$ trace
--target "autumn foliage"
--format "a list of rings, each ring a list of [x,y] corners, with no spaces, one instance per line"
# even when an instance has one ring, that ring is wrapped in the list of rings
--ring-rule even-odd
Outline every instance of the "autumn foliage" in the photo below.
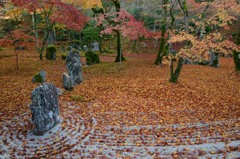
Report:
[[[131,39],[131,40],[135,40],[147,34],[147,30],[144,26],[142,22],[137,21],[132,15],[123,9],[119,10],[121,11],[114,13],[116,14],[110,13],[102,14],[95,18],[95,19],[97,22],[97,26],[103,25],[102,26],[105,28],[101,32],[102,35],[107,34],[112,34],[113,31],[118,31],[122,32],[122,35]]]
[[[50,18],[52,23],[56,23],[55,22],[59,23],[64,24],[67,28],[79,31],[80,30],[84,27],[84,25],[87,21],[87,20],[86,16],[81,13],[79,9],[75,8],[72,4],[65,3],[60,0],[49,0],[43,1],[33,0],[13,0],[13,4],[16,6],[19,6],[20,8],[28,10],[30,12],[34,12],[38,11],[38,12],[42,11],[43,12],[47,10],[51,10],[53,11],[49,12],[51,14]]]
[[[151,6],[158,8],[157,21],[152,22],[159,25],[157,29],[152,27],[146,28],[146,19],[138,22],[137,13],[131,14],[119,6],[127,1],[112,0],[12,0],[14,9],[12,13],[8,12],[9,19],[7,24],[17,21],[16,26],[11,30],[7,30],[0,40],[0,154],[0,158],[165,158],[239,158],[240,96],[240,73],[234,70],[234,62],[240,64],[240,41],[235,42],[240,36],[236,33],[237,38],[231,35],[231,29],[239,26],[240,5],[234,0],[223,1],[219,0],[162,0],[159,6]],[[32,133],[31,112],[29,108],[31,91],[40,84],[30,82],[34,75],[41,70],[45,70],[47,82],[52,83],[63,91],[59,99],[61,123],[45,135],[36,137]],[[82,73],[84,81],[69,92],[63,88],[62,74],[67,71],[65,58],[71,49],[72,42],[80,50]],[[117,59],[112,53],[91,52],[100,57],[101,63],[89,66],[86,62],[88,57],[82,48],[92,50],[83,39],[89,39],[89,45],[97,39],[99,46],[107,47],[117,50]],[[64,38],[54,41],[57,57],[55,61],[44,60],[40,61],[34,44],[38,44],[36,48],[44,53],[50,34]],[[200,65],[200,62],[209,60],[210,52],[217,55],[221,63],[218,69]],[[148,7],[153,0],[147,1],[131,1],[137,7]],[[137,42],[142,51],[129,50]],[[159,49],[159,61],[153,65],[156,55],[155,50]],[[230,57],[222,57],[231,55],[234,50],[234,60]],[[128,59],[123,62],[123,53]],[[183,64],[188,60],[192,64]]]

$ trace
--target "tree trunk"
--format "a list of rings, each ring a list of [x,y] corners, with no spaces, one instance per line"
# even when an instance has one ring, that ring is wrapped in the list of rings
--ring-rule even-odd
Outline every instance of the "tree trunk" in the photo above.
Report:
[[[124,59],[121,46],[121,39],[120,32],[118,31],[116,31],[117,37],[117,56],[115,60],[115,62],[120,62],[125,61],[125,57]]]
[[[103,43],[102,38],[100,36],[99,45],[99,49],[100,53],[103,53],[102,47]]]
[[[137,53],[139,53],[139,38],[138,40],[134,40],[133,51]]]
[[[184,18],[185,28],[185,32],[188,33],[189,33],[189,29],[188,14],[188,8],[186,0],[182,0],[184,1],[182,3],[181,0],[178,0],[179,5],[182,10],[184,14]]]
[[[184,17],[185,25],[185,29],[186,33],[189,33],[189,25],[187,12],[184,12]]]
[[[162,30],[161,34],[160,47],[158,52],[157,57],[154,63],[154,64],[158,65],[162,64],[163,55],[164,56],[166,55],[165,48],[165,42],[166,44],[165,38],[165,34],[167,30],[167,7],[166,5],[168,4],[168,0],[163,0],[163,6],[164,14],[164,18],[162,23],[162,27],[161,30]]]
[[[54,31],[52,29],[48,32],[47,45],[53,44],[55,40],[54,39]]]
[[[169,81],[173,83],[179,82],[178,81],[178,79],[184,63],[183,57],[178,57],[177,66],[174,72],[174,65],[173,67],[174,59],[171,59],[170,64],[170,79]],[[188,10],[186,0],[182,0],[184,1],[182,3],[181,0],[178,0],[179,5],[181,8],[184,14],[185,30],[186,33],[189,33],[189,29],[188,16]],[[172,14],[171,17],[173,18]],[[176,19],[171,19],[174,20]],[[174,24],[173,22],[172,24]],[[171,45],[170,46],[171,48]]]
[[[170,62],[170,79],[169,81],[173,83],[179,82],[178,81],[178,80],[183,64],[183,60],[184,62],[183,57],[179,57],[178,60],[176,69],[174,72],[174,65],[173,67],[174,59],[171,59]]]
[[[51,29],[53,28],[53,24],[50,23],[50,18],[49,18],[52,12],[53,7],[52,9],[51,7],[49,11],[46,11],[43,5],[41,3],[41,6],[44,12],[45,20],[45,28],[44,39],[43,37],[41,48],[38,49],[38,51],[40,55],[40,60],[43,60],[43,55],[44,47],[46,43],[48,44],[53,43],[48,39],[52,39],[50,38],[49,37],[50,33],[51,34],[50,32],[54,30]],[[53,32],[52,33],[53,35]]]
[[[236,71],[240,71],[240,52],[234,51],[233,53],[233,57],[235,65],[235,69]],[[236,44],[239,45],[240,45],[240,28],[239,26],[238,36],[237,37]]]
[[[240,71],[240,52],[234,51],[233,53],[233,57],[235,66],[235,70],[238,71]]]
[[[36,13],[35,11],[33,15],[32,13],[32,17],[33,29],[35,33],[36,46],[38,50],[39,48],[38,37],[37,26],[36,17]]]
[[[115,60],[115,62],[121,62],[125,60],[125,58],[123,57],[121,45],[121,39],[120,32],[117,30],[115,31],[117,35],[117,56]],[[112,0],[112,1],[114,4],[116,11],[117,12],[119,12],[121,8],[120,3],[118,0]]]
[[[154,64],[158,65],[162,64],[162,59],[164,55],[164,50],[166,41],[165,43],[165,39],[166,27],[166,25],[164,22],[162,25],[162,30],[160,43],[160,47],[158,52],[157,57],[154,63]]]

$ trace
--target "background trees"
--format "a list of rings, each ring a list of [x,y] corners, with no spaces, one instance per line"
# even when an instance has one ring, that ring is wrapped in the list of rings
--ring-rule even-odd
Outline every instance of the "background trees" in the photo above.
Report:
[[[217,67],[219,66],[219,56],[232,54],[236,70],[240,70],[239,55],[240,33],[239,29],[233,32],[227,31],[230,27],[239,25],[239,15],[240,9],[238,0],[230,0],[226,2],[213,0],[204,1],[188,0],[163,0],[159,1],[153,0],[146,1],[142,0],[138,1],[134,0],[129,1],[113,0],[42,0],[12,0],[12,4],[8,4],[7,9],[1,11],[7,19],[1,20],[1,26],[2,36],[10,34],[17,29],[26,31],[31,36],[35,36],[35,43],[41,59],[43,59],[44,46],[55,43],[56,37],[60,40],[60,43],[64,43],[64,40],[68,39],[70,43],[77,40],[80,46],[87,45],[90,47],[94,41],[98,41],[100,45],[100,51],[102,51],[101,46],[106,42],[105,37],[110,37],[114,40],[108,42],[117,41],[110,45],[116,46],[116,56],[115,61],[118,62],[124,61],[122,42],[129,41],[134,44],[134,49],[137,53],[139,50],[137,46],[144,40],[146,50],[150,50],[153,54],[157,49],[155,64],[162,65],[164,60],[170,63],[170,71],[171,79],[175,78],[176,83],[181,70],[182,63],[201,64]],[[176,66],[177,70],[172,69]]]
[[[59,23],[63,24],[69,29],[76,30],[80,31],[79,30],[83,28],[85,23],[87,22],[87,18],[76,8],[71,4],[65,3],[60,0],[53,1],[51,0],[41,1],[43,0],[36,0],[32,1],[26,0],[13,0],[13,5],[25,10],[27,10],[32,16],[33,28],[35,32],[36,41],[38,41],[38,33],[37,26],[39,23],[37,19],[37,14],[40,14],[42,19],[41,19],[45,26],[44,33],[42,40],[41,47],[37,46],[38,51],[40,55],[40,59],[42,60],[43,58],[42,56],[45,44],[49,45],[54,43],[55,37],[54,25],[55,23]]]

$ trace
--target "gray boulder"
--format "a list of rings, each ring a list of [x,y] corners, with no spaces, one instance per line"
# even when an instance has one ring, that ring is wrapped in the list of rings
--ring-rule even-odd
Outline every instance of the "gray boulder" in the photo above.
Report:
[[[71,50],[68,54],[66,60],[67,69],[68,73],[72,80],[73,85],[79,84],[83,81],[82,74],[82,66],[81,64],[79,52],[75,50]]]
[[[63,76],[63,87],[67,90],[72,90],[73,88],[73,83],[71,77],[67,74],[69,73],[64,73]]]
[[[46,82],[46,72],[43,70],[42,69],[39,73],[35,74],[32,80],[33,83],[42,83]]]
[[[32,103],[30,107],[32,114],[32,121],[35,126],[34,133],[36,135],[40,135],[38,136],[44,135],[44,133],[50,130],[59,123],[60,123],[59,109],[58,100],[58,93],[57,89],[53,84],[49,83],[43,83],[45,84],[39,86],[35,89],[32,91],[32,95],[31,97]]]

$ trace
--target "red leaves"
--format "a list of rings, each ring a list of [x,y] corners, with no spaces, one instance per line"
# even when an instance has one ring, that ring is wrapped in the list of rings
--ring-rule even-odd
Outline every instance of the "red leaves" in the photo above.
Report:
[[[69,29],[75,30],[78,31],[82,29],[87,21],[88,21],[88,18],[84,15],[76,8],[74,6],[70,5],[67,4],[62,2],[57,2],[59,3],[55,3],[56,10],[55,11],[51,16],[50,18],[52,22],[62,23],[63,24]]]
[[[97,21],[97,26],[103,25],[105,28],[102,32],[101,30],[101,34],[110,34],[114,31],[116,30],[121,31],[123,36],[130,38],[132,40],[136,40],[141,37],[147,34],[147,30],[144,26],[142,22],[137,21],[131,14],[126,11],[122,9],[120,11],[114,14],[109,14],[101,15],[94,19]]]
[[[0,46],[3,46],[12,45],[16,48],[17,47],[29,47],[27,46],[31,43],[29,41],[33,40],[35,39],[31,36],[25,33],[23,30],[18,29],[13,31],[8,35],[4,36],[3,39],[0,39]]]
[[[49,9],[52,9],[52,12],[50,18],[53,24],[55,22],[64,24],[68,29],[72,29],[78,31],[83,28],[88,19],[81,13],[79,9],[75,8],[73,5],[65,3],[60,0],[47,0],[43,1],[33,0],[13,0],[13,4],[16,6],[20,7],[29,11],[29,12],[40,11],[45,11]]]

